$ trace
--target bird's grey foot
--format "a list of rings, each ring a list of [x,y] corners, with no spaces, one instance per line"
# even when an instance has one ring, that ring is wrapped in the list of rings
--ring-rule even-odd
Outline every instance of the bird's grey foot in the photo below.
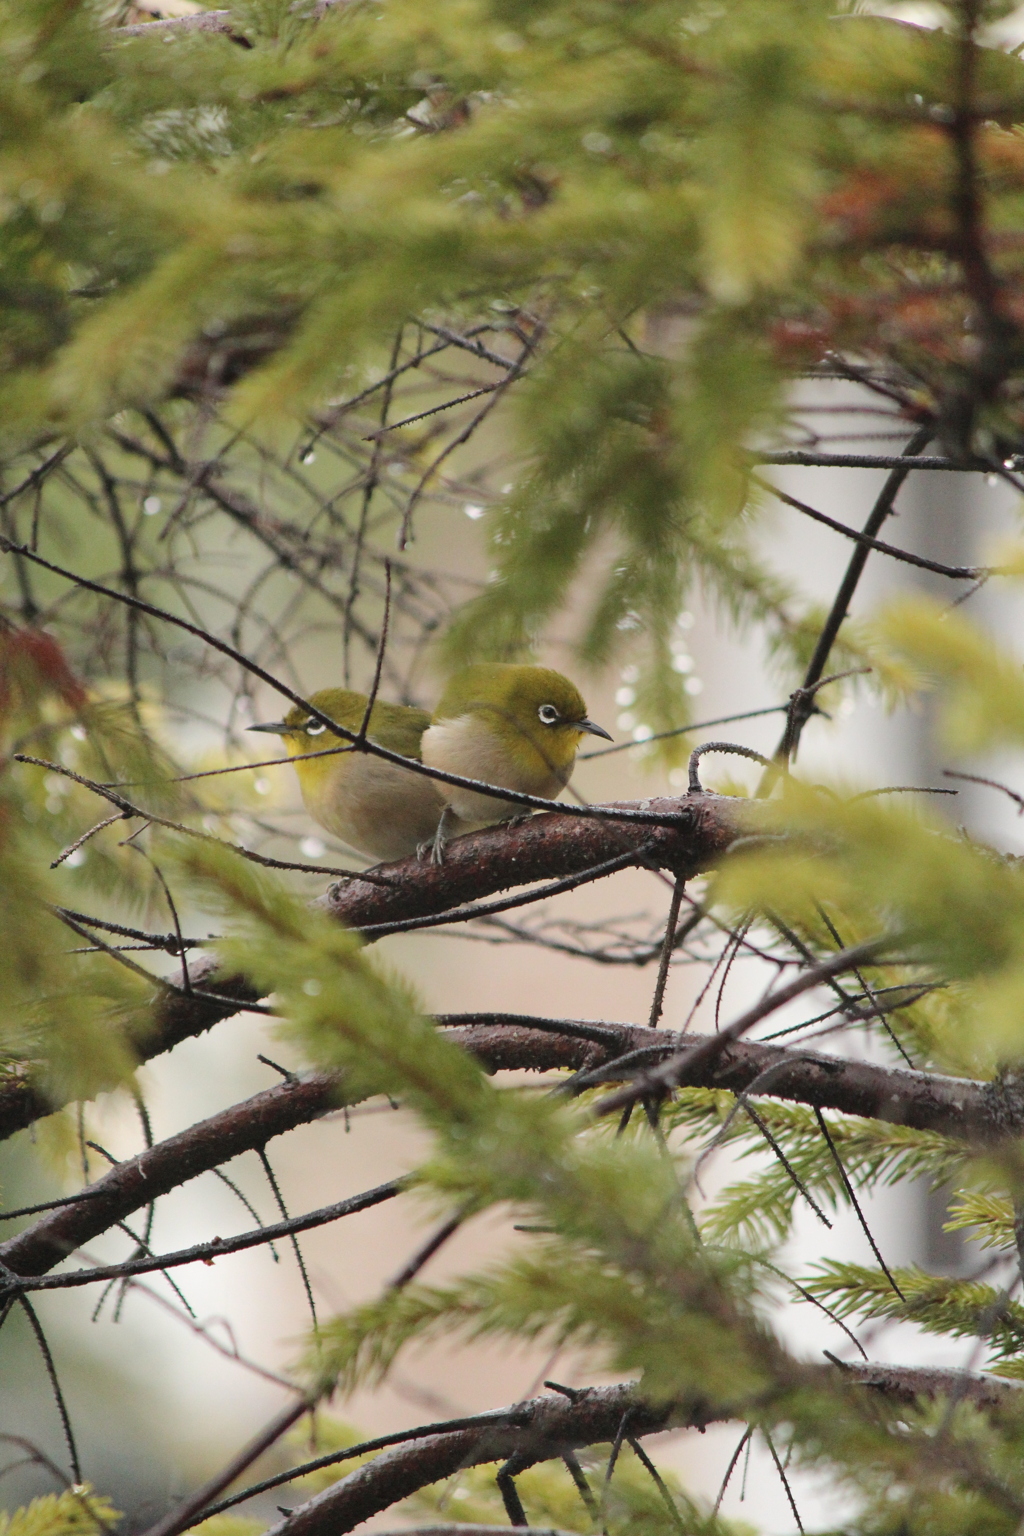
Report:
[[[440,865],[444,863],[445,851],[449,839],[448,832],[451,823],[457,819],[450,806],[445,806],[440,817],[434,838],[420,845],[417,851],[417,856],[421,858],[426,857],[429,851],[430,862],[435,865]]]
[[[528,822],[533,818],[533,811],[529,809],[520,814],[517,814],[502,822],[502,826],[506,828],[512,828]]]

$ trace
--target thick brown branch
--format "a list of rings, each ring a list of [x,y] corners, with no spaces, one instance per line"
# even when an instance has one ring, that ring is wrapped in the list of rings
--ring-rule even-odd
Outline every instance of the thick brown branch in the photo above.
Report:
[[[320,1073],[303,1080],[282,1083],[205,1120],[122,1163],[88,1189],[88,1198],[46,1213],[37,1222],[0,1245],[0,1263],[20,1276],[38,1276],[139,1208],[210,1169],[352,1099],[338,1078]],[[987,1143],[1024,1132],[1024,1099],[1013,1080],[979,1083],[830,1057],[790,1048],[739,1041],[726,1046],[715,1061],[703,1060],[684,1080],[686,1085],[726,1089],[739,1094],[763,1078],[762,1094]],[[616,1060],[643,1050],[643,1069],[678,1050],[679,1035],[637,1026],[534,1019],[529,1016],[455,1015],[437,1021],[490,1071],[590,1069],[592,1081],[619,1081],[643,1070],[635,1059],[620,1070]],[[699,1048],[706,1037],[687,1035],[688,1045]]]
[[[696,1068],[682,1077],[682,1085],[746,1092],[760,1079],[760,1094],[938,1133],[977,1144],[990,1144],[1024,1133],[1024,1094],[1015,1078],[1005,1077],[986,1083],[847,1060],[790,1047],[737,1040],[725,1046],[715,1060],[697,1058]],[[320,1073],[301,1082],[283,1084],[228,1109],[120,1165],[90,1189],[90,1199],[52,1211],[0,1247],[0,1261],[20,1275],[41,1275],[72,1251],[170,1189],[348,1100],[341,1082]],[[628,1025],[489,1014],[444,1015],[438,1022],[489,1070],[589,1070],[594,1081],[619,1082],[678,1051],[679,1037],[674,1033]],[[688,1034],[688,1043],[696,1049],[706,1037]],[[614,1062],[627,1055],[634,1059],[619,1069]]]
[[[441,1434],[390,1450],[344,1477],[271,1528],[265,1536],[339,1536],[403,1498],[466,1467],[517,1457],[520,1469],[590,1445],[611,1442],[615,1437],[628,1409],[630,1436],[640,1437],[671,1427],[697,1427],[737,1417],[740,1405],[716,1405],[698,1396],[658,1408],[639,1398],[632,1384],[582,1390],[571,1400],[547,1395],[517,1405],[510,1413],[517,1421]],[[838,1378],[833,1367],[810,1368],[808,1378],[828,1377],[831,1383],[866,1387],[902,1405],[919,1397],[956,1396],[988,1411],[1015,1409],[1022,1400],[1022,1388],[1014,1383],[971,1373],[872,1365],[846,1367]]]
[[[717,1088],[740,1094],[771,1072],[760,1094],[933,1132],[972,1142],[989,1143],[1024,1134],[1024,1094],[1017,1079],[1007,1076],[988,1083],[849,1060],[798,1049],[741,1040],[727,1044],[714,1060],[705,1058],[681,1079],[681,1086]],[[491,1070],[592,1069],[595,1079],[613,1081],[647,1070],[659,1057],[668,1058],[678,1050],[680,1037],[674,1033],[626,1025],[579,1026],[606,1031],[612,1037],[606,1045],[575,1035],[531,1029],[529,1017],[504,1025],[466,1016],[449,1016],[447,1022],[460,1022],[456,1038]],[[647,1048],[653,1053],[619,1070],[614,1067],[615,1058]],[[712,1037],[689,1033],[684,1039],[695,1049]],[[577,1027],[574,1021],[565,1021],[567,1030]]]
[[[714,866],[735,839],[750,832],[756,808],[748,802],[706,793],[623,805],[628,813],[680,818],[672,825],[581,818],[571,813],[546,813],[511,828],[493,828],[452,841],[441,867],[410,858],[375,870],[393,883],[383,886],[356,879],[330,888],[319,907],[348,926],[359,929],[444,912],[514,886],[581,873],[632,849],[637,863],[667,869],[685,878]],[[259,1000],[257,991],[245,978],[220,972],[214,959],[204,956],[190,970],[192,993],[163,989],[154,1002],[152,1028],[135,1046],[141,1060],[152,1058]],[[57,1107],[24,1076],[0,1085],[0,1137],[12,1134]]]
[[[651,1406],[638,1399],[632,1384],[582,1390],[574,1401],[548,1394],[517,1405],[512,1412],[518,1421],[437,1435],[389,1451],[351,1473],[273,1527],[268,1536],[338,1536],[417,1490],[467,1467],[508,1459],[514,1453],[525,1467],[575,1449],[613,1440],[626,1410],[630,1409],[630,1434],[645,1435],[671,1426],[702,1426],[730,1415],[699,1398],[671,1409]]]
[[[579,818],[575,812],[541,814],[509,830],[493,829],[455,840],[448,846],[444,865],[427,865],[412,858],[385,868],[394,885],[374,888],[355,881],[333,887],[319,905],[347,926],[366,929],[378,924],[436,914],[515,886],[578,874],[633,850],[635,864],[668,870],[685,880],[712,867],[738,837],[751,834],[758,809],[748,802],[701,792],[677,798],[662,798],[600,807],[606,815],[617,810],[651,817],[650,823]],[[657,825],[657,818],[680,818],[674,825]]]
[[[49,1213],[28,1228],[0,1245],[0,1263],[20,1276],[41,1275],[90,1240],[165,1193],[247,1150],[263,1147],[273,1137],[321,1115],[337,1102],[338,1082],[324,1073],[302,1080],[284,1082],[196,1125],[115,1166],[106,1176],[89,1187],[89,1198]]]

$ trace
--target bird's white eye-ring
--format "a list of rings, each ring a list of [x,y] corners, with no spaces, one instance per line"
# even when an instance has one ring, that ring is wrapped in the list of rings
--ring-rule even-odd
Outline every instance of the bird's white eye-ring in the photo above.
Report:
[[[538,712],[538,716],[541,722],[546,725],[552,725],[556,723],[561,719],[558,711],[552,704],[544,704],[539,707]]]
[[[326,727],[323,723],[311,719],[306,723],[305,730],[306,734],[315,736],[321,734],[325,731]]]

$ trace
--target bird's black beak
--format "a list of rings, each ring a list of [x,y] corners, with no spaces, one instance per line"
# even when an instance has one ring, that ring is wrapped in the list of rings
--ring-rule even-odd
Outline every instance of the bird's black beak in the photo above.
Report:
[[[588,719],[584,719],[574,723],[578,729],[585,732],[605,739],[611,742],[614,738],[603,728],[594,722]]]
[[[252,725],[246,728],[248,731],[270,733],[281,735],[289,733],[290,727],[283,721]]]

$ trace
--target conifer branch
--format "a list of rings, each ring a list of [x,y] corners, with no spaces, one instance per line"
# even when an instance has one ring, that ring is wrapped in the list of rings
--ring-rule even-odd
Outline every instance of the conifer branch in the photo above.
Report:
[[[225,1239],[220,1237],[165,1254],[148,1254],[113,1265],[94,1265],[89,1268],[34,1277],[20,1277],[12,1271],[0,1270],[0,1299],[10,1295],[20,1296],[36,1291],[73,1289],[92,1284],[175,1268],[194,1263],[208,1263],[220,1257],[255,1247],[272,1244],[274,1240],[325,1225],[395,1197],[407,1187],[405,1179],[396,1179],[347,1199]]]
[[[90,1197],[59,1208],[0,1245],[0,1263],[20,1276],[41,1275],[110,1227],[162,1195],[247,1150],[259,1149],[269,1140],[330,1110],[337,1102],[338,1082],[328,1074],[317,1074],[302,1080],[286,1081],[201,1122],[123,1162],[83,1192]]]
[[[481,1415],[479,1427],[442,1433],[387,1451],[297,1508],[267,1532],[265,1536],[339,1536],[405,1497],[466,1467],[518,1458],[522,1467],[561,1456],[565,1451],[613,1441],[627,1411],[629,1435],[637,1439],[670,1428],[697,1428],[739,1417],[739,1404],[717,1404],[695,1393],[687,1400],[657,1407],[638,1397],[634,1383],[583,1390],[571,1398],[542,1396],[514,1406],[515,1422],[494,1423],[494,1414]],[[840,1383],[864,1388],[895,1405],[911,1404],[919,1398],[950,1397],[954,1392],[984,1411],[1018,1413],[1024,1390],[1018,1384],[985,1375],[948,1370],[867,1364],[842,1366]],[[805,1368],[806,1380],[821,1386],[837,1381],[835,1366]],[[276,1481],[302,1473],[300,1468]]]
[[[753,454],[750,461],[768,466],[881,469],[890,470],[903,467],[903,455],[842,453],[799,449],[787,449]],[[922,455],[915,457],[913,470],[990,474],[995,471],[991,461],[978,458],[963,460],[941,455]]]
[[[679,1077],[679,1086],[721,1089],[740,1095],[770,1072],[762,1095],[940,1134],[965,1143],[989,1146],[1024,1134],[1024,1091],[1012,1073],[986,1083],[819,1054],[804,1049],[737,1040],[724,1046],[717,1057],[699,1059]],[[151,1199],[259,1143],[330,1110],[346,1098],[343,1084],[325,1073],[292,1083],[282,1084],[194,1126],[120,1166],[76,1199],[65,1222],[66,1205],[0,1247],[0,1259],[22,1274],[37,1273]],[[494,1013],[440,1015],[437,1021],[489,1071],[586,1071],[589,1084],[627,1080],[678,1050],[678,1034],[634,1025]],[[0,1136],[5,1136],[52,1112],[53,1106],[23,1081],[0,1092]],[[687,1034],[691,1048],[715,1037]]]

